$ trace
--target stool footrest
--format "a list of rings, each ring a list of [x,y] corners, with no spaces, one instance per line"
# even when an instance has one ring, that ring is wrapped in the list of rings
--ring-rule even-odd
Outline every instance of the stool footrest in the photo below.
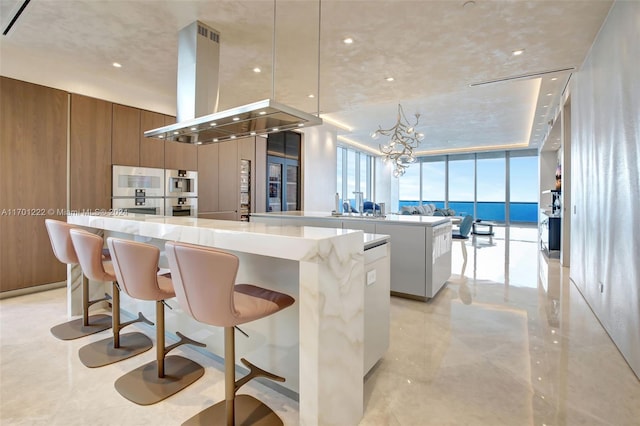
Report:
[[[181,339],[177,342],[171,345],[166,347],[164,352],[165,356],[172,350],[180,346],[185,344],[189,344],[200,347],[206,347],[206,344],[196,341],[185,336],[181,333],[176,331],[176,335]]]
[[[155,324],[154,323],[145,317],[142,312],[139,312],[138,316],[136,319],[121,323],[120,322],[119,329],[120,330],[121,330],[127,326],[135,323],[142,322],[149,325],[153,326]]]
[[[285,382],[285,378],[274,374],[260,368],[256,366],[244,358],[241,358],[241,362],[251,371],[249,373],[240,379],[235,382],[235,393],[245,384],[251,380],[258,377],[263,377],[279,382]]]
[[[109,294],[105,293],[105,295],[103,298],[91,300],[87,302],[88,306],[90,306],[96,303],[104,301],[108,301],[112,299],[112,298]]]

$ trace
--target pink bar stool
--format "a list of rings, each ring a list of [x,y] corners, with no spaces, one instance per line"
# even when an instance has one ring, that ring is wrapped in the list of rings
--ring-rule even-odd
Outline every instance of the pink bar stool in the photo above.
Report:
[[[112,323],[111,316],[103,314],[89,316],[89,307],[94,304],[103,301],[108,300],[108,297],[95,300],[89,300],[89,290],[88,279],[83,272],[82,279],[82,301],[83,313],[81,318],[57,325],[51,328],[51,333],[57,338],[63,340],[72,340],[92,334],[103,331],[111,327]],[[54,254],[59,261],[68,265],[78,264],[79,262],[69,233],[71,229],[75,229],[75,227],[65,222],[46,218],[45,223],[46,227]]]
[[[190,418],[182,425],[283,425],[282,420],[268,406],[249,395],[235,395],[242,385],[256,377],[263,377],[282,382],[286,379],[267,372],[255,366],[242,357],[241,362],[250,369],[249,374],[235,381],[235,348],[234,327],[238,325],[271,315],[293,304],[295,300],[288,295],[247,284],[234,284],[239,265],[239,259],[234,255],[210,248],[175,242],[166,242],[165,248],[174,282],[177,298],[182,309],[198,321],[211,325],[224,327],[225,345],[225,399]]]
[[[112,323],[113,337],[94,342],[81,348],[79,352],[79,358],[85,366],[92,368],[108,365],[134,356],[151,349],[153,345],[151,339],[144,334],[139,332],[126,333],[121,335],[120,331],[125,327],[133,323],[142,322],[152,325],[153,323],[148,320],[140,313],[137,319],[122,323],[120,321],[120,290],[118,286],[111,262],[102,262],[102,253],[104,242],[103,238],[97,235],[81,229],[71,229],[70,235],[80,264],[85,275],[91,280],[112,283]]]
[[[170,351],[185,343],[203,347],[207,345],[191,340],[179,332],[175,332],[181,340],[165,348],[164,300],[175,297],[172,279],[166,276],[157,275],[160,250],[154,246],[129,240],[110,237],[106,240],[111,253],[115,273],[123,291],[133,298],[156,302],[156,360],[141,366],[117,379],[115,383],[116,390],[125,398],[140,405],[150,405],[161,401],[185,388],[204,375],[204,368],[196,362],[178,355],[166,356]]]

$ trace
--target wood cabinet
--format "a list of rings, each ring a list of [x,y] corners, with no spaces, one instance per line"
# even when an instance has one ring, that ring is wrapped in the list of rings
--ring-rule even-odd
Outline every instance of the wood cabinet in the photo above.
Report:
[[[197,146],[192,144],[167,141],[165,144],[165,168],[177,170],[197,170],[198,165]],[[164,125],[169,125],[175,123],[175,118],[170,116],[165,116],[165,121]]]
[[[112,163],[117,165],[140,166],[140,136],[141,132],[140,127],[141,111],[136,108],[121,105],[117,104],[113,104],[112,139]]]
[[[144,137],[144,132],[161,127],[165,126],[165,115],[158,113],[142,110],[140,118],[139,150],[140,162],[140,166],[146,167],[161,168],[165,168],[165,141],[161,139]]]
[[[218,179],[219,157],[219,144],[197,145],[198,165],[198,205],[199,217],[201,212],[218,212]]]
[[[255,151],[256,138],[251,137],[198,146],[197,150],[198,156],[198,217],[231,220],[240,220],[240,160],[244,159],[251,161],[251,204],[255,206],[255,191],[253,187],[254,176],[256,172]]]
[[[71,98],[70,133],[70,188],[69,196],[71,209],[77,210],[100,209],[107,209],[111,207],[111,142],[112,120],[112,103],[98,99],[72,94]]]
[[[238,211],[239,181],[238,143],[234,140],[231,140],[219,143],[219,174],[218,178],[219,196],[219,211]]]
[[[0,272],[0,292],[66,280],[66,267],[57,260],[53,254],[44,223],[45,217],[63,220],[67,197],[66,184],[66,154],[68,114],[68,93],[61,91],[0,76],[0,179]]]

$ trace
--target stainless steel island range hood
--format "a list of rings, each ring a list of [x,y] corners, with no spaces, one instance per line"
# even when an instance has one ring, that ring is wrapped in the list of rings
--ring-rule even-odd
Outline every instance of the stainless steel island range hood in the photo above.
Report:
[[[217,112],[218,96],[219,44],[220,38],[219,33],[201,22],[197,21],[180,30],[178,53],[177,123],[144,132],[144,137],[157,138],[192,144],[208,144],[247,136],[260,135],[322,124],[322,120],[318,117],[268,99]]]

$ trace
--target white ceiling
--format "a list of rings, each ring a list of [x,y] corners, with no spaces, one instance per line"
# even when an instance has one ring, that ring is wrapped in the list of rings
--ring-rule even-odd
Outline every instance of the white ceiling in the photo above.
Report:
[[[541,144],[571,72],[565,71],[471,87],[470,84],[567,68],[579,69],[612,3],[608,0],[478,1],[464,6],[466,0],[378,1],[322,0],[319,19],[319,2],[310,0],[276,1],[274,100],[316,114],[319,88],[320,111],[324,117],[341,123],[351,131],[340,131],[341,138],[376,149],[379,142],[370,139],[370,131],[394,125],[399,102],[410,120],[415,112],[422,114],[419,129],[427,136],[418,151],[426,153],[532,147]],[[0,74],[11,77],[174,115],[176,100],[177,31],[197,19],[221,32],[220,75],[220,110],[272,97],[274,1],[98,0],[32,0],[7,36],[0,36]],[[0,14],[3,31],[22,0],[0,0]],[[320,21],[320,74],[318,79],[318,26]],[[355,39],[351,46],[341,42],[346,36]],[[119,70],[111,66],[114,60],[124,65]],[[520,57],[511,54],[516,49],[525,49]],[[257,66],[263,70],[257,75],[252,69]],[[384,79],[389,76],[396,78],[392,83]]]

